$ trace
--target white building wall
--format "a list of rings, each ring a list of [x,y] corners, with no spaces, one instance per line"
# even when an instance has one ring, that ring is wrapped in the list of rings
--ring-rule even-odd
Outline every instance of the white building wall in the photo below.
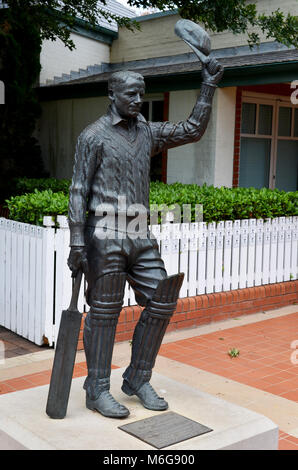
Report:
[[[217,89],[214,98],[210,120],[206,131],[200,142],[184,145],[168,151],[167,178],[168,183],[179,181],[183,183],[201,185],[205,183],[217,186],[232,186],[234,141],[236,92],[236,88]],[[96,120],[106,112],[109,102],[108,97],[94,97],[90,98],[72,99],[42,102],[43,111],[37,132],[45,165],[51,175],[60,178],[70,178],[72,174],[74,153],[77,139],[81,131],[88,125]],[[170,92],[169,120],[175,122],[186,119],[190,115],[200,90]]]
[[[215,151],[215,162],[214,167],[215,171],[214,176],[214,186],[220,187],[223,186],[232,187],[233,177],[234,142],[235,124],[236,100],[236,87],[231,87],[227,88],[219,88],[217,91],[216,142]]]
[[[46,169],[49,171],[51,176],[61,178],[71,178],[73,169],[74,155],[77,138],[84,128],[96,120],[106,112],[109,102],[107,97],[74,99],[43,102],[42,105],[43,112],[39,123],[38,136]]]
[[[217,89],[213,102],[211,115],[206,132],[200,141],[192,144],[188,144],[168,151],[167,174],[167,183],[181,182],[188,184],[196,184],[201,185],[205,183],[209,185],[232,187],[235,118],[236,88],[227,88],[225,89]],[[169,120],[173,122],[186,119],[191,112],[200,90],[170,92]]]
[[[215,152],[215,123],[213,117],[214,108],[213,107],[211,118],[206,133],[199,142],[191,144],[187,144],[168,151],[167,174],[167,182],[172,183],[177,181],[188,184],[197,184],[201,185],[205,182],[212,185],[214,170],[214,158],[212,158]],[[190,90],[186,91],[175,91],[170,93],[169,114],[169,120],[175,122],[186,119],[190,114],[198,96],[200,90]]]
[[[70,37],[73,41],[76,47],[75,49],[71,51],[66,47],[62,41],[58,39],[54,41],[47,40],[43,42],[40,59],[41,63],[40,83],[45,84],[47,79],[52,80],[56,76],[60,76],[64,73],[68,74],[71,71],[78,71],[79,68],[83,69],[90,65],[101,64],[102,62],[109,63],[110,61],[110,46],[97,40],[92,39],[73,33],[72,32]]]

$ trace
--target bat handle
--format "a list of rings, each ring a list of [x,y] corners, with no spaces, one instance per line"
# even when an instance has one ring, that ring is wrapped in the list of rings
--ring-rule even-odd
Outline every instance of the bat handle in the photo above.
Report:
[[[80,269],[74,279],[73,287],[72,291],[72,295],[70,304],[69,309],[71,311],[77,310],[78,297],[79,295],[82,277],[82,272]]]

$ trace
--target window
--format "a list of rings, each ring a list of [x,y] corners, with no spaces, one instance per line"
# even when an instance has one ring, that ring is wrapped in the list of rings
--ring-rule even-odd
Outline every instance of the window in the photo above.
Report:
[[[291,124],[292,112],[291,108],[282,106],[279,110],[279,117],[278,134],[279,136],[290,137],[291,135]]]
[[[272,189],[276,188],[287,191],[297,191],[298,177],[298,108],[290,104],[285,98],[260,96],[248,94],[243,96],[242,110],[241,133],[239,186],[248,187],[268,187]]]
[[[245,134],[255,134],[256,130],[256,115],[257,105],[253,103],[243,103],[242,108],[242,133]]]

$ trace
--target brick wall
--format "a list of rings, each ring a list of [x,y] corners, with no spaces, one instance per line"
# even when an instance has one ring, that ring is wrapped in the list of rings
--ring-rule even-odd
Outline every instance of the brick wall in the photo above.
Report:
[[[181,329],[194,327],[253,313],[270,310],[293,304],[298,301],[298,281],[289,281],[286,282],[229,291],[179,299],[176,311],[171,319],[167,332]],[[116,342],[127,341],[132,339],[134,329],[142,311],[142,307],[137,306],[123,308],[120,314],[116,335]],[[83,349],[83,332],[81,329],[78,350]]]
[[[236,94],[236,103],[235,120],[235,124],[234,147],[234,151],[233,174],[233,184],[232,182],[233,187],[238,187],[239,181],[240,159],[240,145],[241,123],[242,101],[242,88],[238,86]]]

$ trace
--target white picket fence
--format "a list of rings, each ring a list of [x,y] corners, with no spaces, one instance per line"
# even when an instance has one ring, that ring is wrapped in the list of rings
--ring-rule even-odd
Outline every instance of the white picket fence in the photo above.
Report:
[[[161,254],[169,275],[179,272],[186,273],[179,297],[193,296],[207,293],[218,292],[297,279],[297,257],[298,217],[281,217],[276,219],[261,220],[257,219],[230,221],[209,224],[203,223],[154,225],[151,229],[159,244]],[[56,342],[62,309],[68,308],[71,295],[72,284],[67,262],[69,251],[69,230],[66,216],[58,216],[59,229],[53,228],[53,223],[49,217],[44,218],[44,228],[0,218],[0,324],[39,345],[47,338],[50,345]],[[124,306],[136,304],[133,290],[127,285],[125,291]],[[79,310],[84,311],[86,307],[84,297],[85,281],[82,285],[79,301]]]

